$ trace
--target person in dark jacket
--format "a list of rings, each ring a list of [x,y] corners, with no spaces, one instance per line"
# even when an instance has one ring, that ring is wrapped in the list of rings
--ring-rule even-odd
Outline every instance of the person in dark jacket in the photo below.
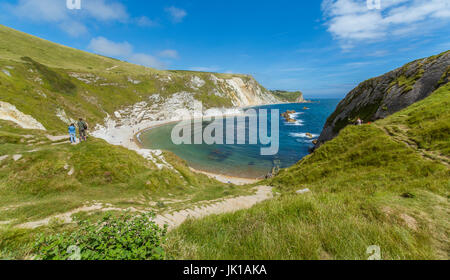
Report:
[[[80,118],[77,124],[78,126],[79,131],[80,141],[86,141],[88,127],[85,121],[81,118]]]

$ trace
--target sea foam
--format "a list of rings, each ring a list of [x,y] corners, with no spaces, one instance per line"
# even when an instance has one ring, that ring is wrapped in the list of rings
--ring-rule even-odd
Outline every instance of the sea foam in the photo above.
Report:
[[[312,139],[306,134],[308,133],[290,133],[289,135],[290,137],[299,138],[305,138]],[[312,138],[316,138],[320,135],[316,134],[311,134],[312,136]]]

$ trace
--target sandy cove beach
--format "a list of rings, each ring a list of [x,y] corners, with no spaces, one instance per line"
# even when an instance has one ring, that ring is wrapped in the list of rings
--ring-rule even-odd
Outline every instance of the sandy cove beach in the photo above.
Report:
[[[139,137],[144,132],[157,127],[181,121],[179,120],[146,121],[132,125],[126,125],[116,126],[115,121],[108,118],[105,122],[105,126],[98,126],[95,131],[91,133],[92,136],[103,139],[111,144],[121,146],[134,151],[152,161],[155,162],[155,154],[160,160],[162,151],[145,149],[142,145]],[[208,172],[189,167],[193,172],[203,174],[220,182],[229,183],[236,185],[244,185],[257,183],[260,179],[241,178]],[[236,116],[240,114],[232,113],[234,114],[225,114],[224,117]],[[160,168],[167,167],[167,163],[166,164],[158,165]],[[206,116],[210,118],[215,116]]]
[[[243,178],[230,176],[219,174],[212,173],[200,170],[195,169],[191,167],[190,166],[190,170],[196,173],[207,175],[209,177],[215,179],[220,182],[226,183],[230,183],[236,185],[245,185],[254,184],[260,181],[261,181],[261,179],[257,179]]]

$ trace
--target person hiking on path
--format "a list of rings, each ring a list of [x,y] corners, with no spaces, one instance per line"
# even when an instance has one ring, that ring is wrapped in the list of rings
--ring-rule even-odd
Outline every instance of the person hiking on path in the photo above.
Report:
[[[79,129],[80,142],[82,141],[86,141],[86,132],[88,128],[87,124],[82,120],[84,119],[80,118],[77,124]]]
[[[358,117],[357,124],[359,126],[363,125],[362,124],[362,120],[359,118]]]
[[[76,128],[74,124],[73,123],[68,127],[68,131],[70,136],[70,141],[73,145],[74,144],[77,142],[76,139]]]

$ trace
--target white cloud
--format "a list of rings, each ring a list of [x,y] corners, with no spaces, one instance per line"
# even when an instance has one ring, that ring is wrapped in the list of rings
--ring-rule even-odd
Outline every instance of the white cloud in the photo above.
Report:
[[[74,37],[79,37],[79,36],[87,33],[88,31],[86,27],[86,26],[81,23],[80,22],[67,20],[68,21],[63,21],[63,22],[59,24],[60,28],[62,29],[71,36]]]
[[[389,51],[385,50],[374,50],[376,51],[370,52],[367,54],[368,56],[377,57],[383,57],[388,55],[389,53]]]
[[[129,62],[141,65],[148,67],[156,68],[160,69],[165,67],[164,63],[161,62],[156,58],[150,55],[137,53],[138,54],[134,54],[130,57],[128,59]]]
[[[106,55],[104,56],[122,57],[126,57],[132,54],[133,50],[133,49],[132,45],[127,42],[117,43],[109,40],[103,37],[98,37],[92,39],[88,47],[91,50],[99,54]]]
[[[127,20],[129,16],[127,12],[125,7],[121,4],[117,2],[108,1],[108,3],[105,3],[105,0],[89,0],[87,1],[82,1],[82,11],[85,10],[91,17],[101,21],[110,21],[112,20],[123,21]]]
[[[66,1],[62,0],[21,0],[15,5],[10,5],[10,7],[16,15],[17,15],[35,20],[54,21],[66,20],[72,14],[76,12],[80,15],[89,17],[100,21],[117,20],[125,20],[129,17],[125,7],[121,3],[109,1],[107,4],[104,0],[94,0],[82,1],[81,10],[69,10],[66,5]]]
[[[129,16],[124,6],[118,2],[110,1],[107,4],[105,0],[90,0],[82,1],[81,10],[69,10],[66,6],[66,0],[20,0],[15,4],[0,4],[0,9],[5,11],[11,15],[20,19],[31,20],[35,22],[39,22],[56,23],[62,30],[75,37],[83,34],[88,31],[86,25],[82,23],[85,19],[99,21],[119,21],[123,22],[127,20]]]
[[[345,64],[346,68],[358,68],[373,64],[372,62],[350,62]]]
[[[159,26],[159,25],[156,21],[152,20],[145,16],[143,16],[135,19],[137,24],[142,27],[152,27]]]
[[[301,67],[295,67],[293,68],[284,68],[278,69],[275,71],[282,72],[302,72],[308,70],[307,68]]]
[[[400,36],[405,36],[413,34],[420,28],[432,29],[442,28],[442,20],[447,21],[450,19],[450,6],[448,0],[381,0],[381,10],[372,9],[368,9],[366,0],[324,0],[322,3],[322,10],[330,33],[341,42],[341,47],[346,48],[354,47],[358,43],[370,41],[381,41],[389,37],[389,35]]]
[[[193,67],[189,68],[190,71],[207,72],[216,72],[220,70],[221,68],[213,66],[209,67]]]
[[[6,11],[7,10],[18,17],[23,18],[39,21],[57,22],[61,21],[66,20],[68,16],[67,14],[66,1],[50,0],[42,0],[38,1],[30,0],[19,0],[17,5],[13,5],[5,4]]]
[[[168,50],[164,50],[158,53],[159,56],[161,57],[175,59],[179,58],[179,55],[177,51],[176,50],[166,49]]]
[[[184,10],[173,6],[165,9],[165,10],[170,16],[173,22],[176,23],[182,22],[185,17],[187,16],[187,12]]]
[[[114,42],[107,39],[103,37],[98,37],[93,39],[92,39],[88,47],[91,50],[98,54],[113,57],[120,58],[133,63],[149,67],[158,68],[158,69],[165,68],[165,65],[153,56],[147,54],[139,53],[134,53],[133,47],[130,43],[126,42]]]

